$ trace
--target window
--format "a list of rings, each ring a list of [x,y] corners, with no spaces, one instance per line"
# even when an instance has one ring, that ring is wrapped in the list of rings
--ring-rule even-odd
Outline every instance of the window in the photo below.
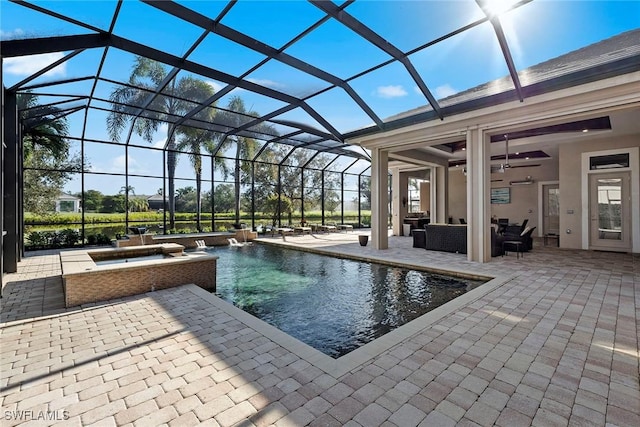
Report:
[[[593,170],[624,168],[629,168],[629,153],[622,153],[616,154],[602,156],[598,156],[590,157],[590,169]]]

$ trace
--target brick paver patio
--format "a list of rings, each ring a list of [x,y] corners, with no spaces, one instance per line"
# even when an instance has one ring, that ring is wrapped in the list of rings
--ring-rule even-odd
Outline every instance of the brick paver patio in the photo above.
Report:
[[[639,348],[640,314],[640,256],[564,250],[539,245],[522,259],[508,256],[486,264],[468,263],[465,256],[411,248],[410,238],[391,237],[391,249],[379,252],[358,245],[355,232],[287,237],[284,243],[371,258],[382,257],[400,262],[504,277],[500,284],[348,372],[337,376],[268,337],[250,323],[222,309],[193,285],[82,307],[64,309],[58,256],[55,252],[32,254],[20,263],[18,273],[6,276],[0,327],[1,362],[0,397],[1,425],[80,425],[189,426],[193,425],[292,426],[446,426],[452,425],[508,426],[640,426]]]

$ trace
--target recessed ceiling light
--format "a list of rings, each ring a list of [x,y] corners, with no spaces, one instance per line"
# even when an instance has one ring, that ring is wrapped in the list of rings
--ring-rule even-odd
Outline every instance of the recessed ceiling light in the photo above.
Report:
[[[583,129],[582,132],[584,133],[586,133],[590,130],[588,129]]]
[[[462,151],[466,151],[466,147],[464,147],[463,146]]]

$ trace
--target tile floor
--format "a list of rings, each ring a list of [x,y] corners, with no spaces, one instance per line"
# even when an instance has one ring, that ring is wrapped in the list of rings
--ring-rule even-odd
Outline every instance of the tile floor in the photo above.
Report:
[[[640,426],[639,344],[640,320],[640,257],[636,255],[563,250],[539,244],[522,258],[508,256],[483,265],[466,261],[466,256],[413,249],[409,238],[390,237],[390,250],[381,251],[357,245],[357,232],[267,239],[272,242],[372,259],[383,258],[394,262],[501,277],[501,283],[429,323],[405,339],[343,373],[329,372],[312,358],[274,340],[258,326],[213,303],[200,289],[189,286],[65,310],[57,252],[31,254],[20,263],[18,273],[6,275],[0,315],[0,423],[4,426],[23,425],[246,426],[417,426],[479,425],[484,426]]]

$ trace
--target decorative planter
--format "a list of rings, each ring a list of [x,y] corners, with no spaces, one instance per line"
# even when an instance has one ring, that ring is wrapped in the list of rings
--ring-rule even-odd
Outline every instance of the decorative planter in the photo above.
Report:
[[[359,235],[358,238],[359,238],[359,242],[361,246],[366,246],[368,242],[368,235]]]

